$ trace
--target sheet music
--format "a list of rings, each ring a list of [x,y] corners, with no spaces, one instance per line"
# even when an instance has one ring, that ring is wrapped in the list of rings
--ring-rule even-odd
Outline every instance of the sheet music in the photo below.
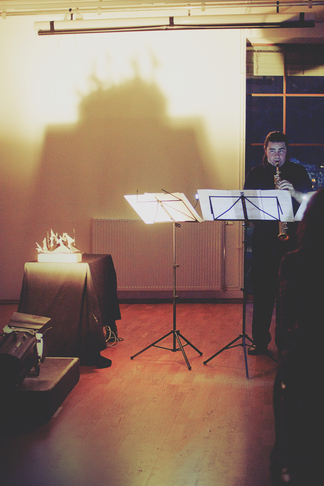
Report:
[[[246,190],[242,191],[236,190],[232,191],[220,190],[208,190],[204,189],[198,191],[199,200],[203,216],[205,220],[251,220],[277,220],[289,222],[294,220],[291,196],[288,191],[272,190]]]
[[[151,224],[161,222],[185,222],[194,221],[202,222],[201,218],[183,193],[176,193],[148,193],[132,195],[124,195],[126,199],[141,218],[146,224]]]

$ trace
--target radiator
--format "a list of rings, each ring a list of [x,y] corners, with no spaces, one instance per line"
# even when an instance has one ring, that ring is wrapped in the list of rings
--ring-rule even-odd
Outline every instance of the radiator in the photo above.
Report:
[[[91,252],[97,254],[111,254],[117,274],[118,291],[164,291],[173,289],[173,263],[174,259],[173,246],[173,225],[169,223],[160,223],[147,225],[141,220],[131,219],[127,220],[91,219]],[[203,291],[220,290],[222,286],[223,272],[223,245],[222,222],[213,222],[193,223],[187,222],[175,228],[175,252],[177,268],[176,273],[176,290]]]

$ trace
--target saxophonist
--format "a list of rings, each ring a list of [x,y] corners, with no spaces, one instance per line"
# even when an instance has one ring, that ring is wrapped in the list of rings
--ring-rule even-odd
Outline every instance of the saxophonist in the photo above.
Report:
[[[251,247],[252,251],[251,266],[251,278],[253,297],[252,335],[253,343],[247,352],[251,355],[257,355],[266,354],[268,346],[271,340],[270,328],[273,310],[278,294],[278,277],[279,265],[283,256],[288,252],[297,248],[296,230],[297,223],[288,223],[287,228],[287,238],[279,237],[279,223],[275,221],[254,221]],[[287,136],[279,131],[273,131],[268,134],[264,142],[264,150],[263,163],[252,168],[247,175],[243,189],[265,190],[272,189],[288,190],[292,197],[294,213],[296,212],[303,198],[303,194],[312,191],[311,181],[305,168],[301,165],[290,161],[288,154],[289,145]],[[276,319],[280,319],[277,311]]]

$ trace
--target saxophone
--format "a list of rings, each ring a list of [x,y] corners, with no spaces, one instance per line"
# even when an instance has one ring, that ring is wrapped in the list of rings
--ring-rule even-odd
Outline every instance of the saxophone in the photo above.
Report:
[[[279,221],[279,232],[278,236],[279,240],[284,241],[289,239],[288,230],[288,226],[287,222],[285,222]],[[274,175],[274,179],[275,189],[279,189],[278,185],[281,180],[280,175],[279,167],[279,163],[280,162],[276,163],[276,174]]]

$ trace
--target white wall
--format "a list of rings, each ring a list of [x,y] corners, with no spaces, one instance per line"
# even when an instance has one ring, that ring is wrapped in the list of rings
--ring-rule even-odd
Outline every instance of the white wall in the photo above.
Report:
[[[242,150],[244,127],[244,39],[239,31],[198,31],[106,34],[53,37],[38,37],[33,27],[34,18],[0,18],[0,171],[1,183],[0,300],[19,299],[24,262],[36,259],[36,242],[40,243],[51,228],[58,233],[76,231],[77,245],[82,252],[90,252],[90,218],[137,218],[122,195],[146,192],[176,191],[185,193],[193,204],[197,188],[236,189],[240,187],[243,170]]]

